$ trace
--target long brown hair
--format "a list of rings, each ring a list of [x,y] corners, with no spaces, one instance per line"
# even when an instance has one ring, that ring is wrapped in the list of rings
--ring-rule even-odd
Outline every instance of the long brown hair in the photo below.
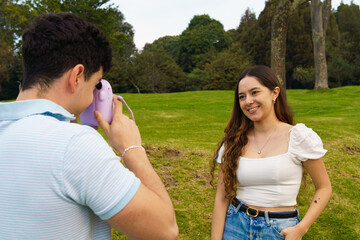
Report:
[[[281,89],[275,103],[274,108],[276,116],[280,121],[293,125],[293,116],[290,108],[287,102],[285,90],[282,87],[275,74],[269,67],[265,66],[259,65],[244,70],[240,76],[235,88],[235,93],[233,109],[230,119],[224,131],[225,134],[223,138],[218,144],[217,150],[215,151],[211,167],[212,183],[214,178],[214,172],[217,164],[218,152],[222,145],[224,145],[225,149],[222,159],[221,170],[223,174],[223,179],[227,198],[231,198],[235,196],[237,183],[236,172],[239,163],[238,159],[242,154],[242,149],[248,142],[247,133],[253,126],[253,122],[245,116],[240,107],[238,93],[238,89],[239,83],[244,77],[249,76],[254,77],[264,86],[273,91],[277,86]]]

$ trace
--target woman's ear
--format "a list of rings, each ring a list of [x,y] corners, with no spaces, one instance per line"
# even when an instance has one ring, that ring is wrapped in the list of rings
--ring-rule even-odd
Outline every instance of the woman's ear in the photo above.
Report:
[[[280,93],[280,88],[279,87],[275,87],[275,89],[273,91],[273,101],[275,102],[278,97]]]

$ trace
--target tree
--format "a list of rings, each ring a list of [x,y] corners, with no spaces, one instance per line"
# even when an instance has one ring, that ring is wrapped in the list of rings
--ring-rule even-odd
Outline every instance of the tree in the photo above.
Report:
[[[350,5],[344,4],[340,4],[336,12],[335,11],[336,20],[340,34],[340,39],[338,48],[337,52],[333,58],[333,61],[329,67],[329,81],[335,81],[334,79],[338,79],[335,82],[336,86],[353,85],[360,85],[360,10],[358,5],[351,3]]]
[[[339,54],[340,38],[340,33],[338,25],[336,21],[336,17],[334,12],[331,12],[329,18],[326,31],[326,49],[327,61],[330,62]]]
[[[163,48],[157,49],[144,49],[141,53],[136,56],[134,63],[134,77],[132,81],[133,86],[137,89],[137,91],[156,93],[171,92],[184,91],[185,89],[186,76],[180,67],[179,67],[171,56],[167,54]]]
[[[232,35],[234,42],[239,43],[241,48],[255,60],[255,64],[270,65],[270,57],[271,25],[268,23],[271,22],[272,14],[272,7],[270,2],[266,2],[264,10],[260,14],[258,19],[256,19],[256,15],[248,9],[245,12],[242,16],[238,27]]]
[[[276,10],[273,17],[271,27],[272,25],[271,32],[271,67],[273,71],[274,71],[280,82],[286,88],[286,76],[285,67],[286,45],[286,40],[288,24],[289,14],[291,8],[291,4],[290,0],[280,0],[277,5]]]
[[[325,0],[323,8],[321,0],[311,0],[311,9],[312,31],[312,36],[314,51],[315,75],[315,89],[322,88],[328,88],[328,76],[327,72],[326,51],[326,46],[325,39],[327,26],[331,8],[331,0]]]
[[[340,39],[341,41],[340,46],[342,54],[342,57],[351,62],[359,64],[360,56],[360,10],[358,5],[352,3],[351,5],[340,4],[335,15],[336,15],[336,19],[338,26],[340,34]]]
[[[187,74],[186,85],[186,91],[196,91],[203,90],[204,85],[209,81],[210,77],[206,71],[201,69],[195,68],[191,73]]]
[[[340,53],[343,51],[340,51],[340,35],[339,28],[336,22],[336,17],[334,12],[331,12],[330,15],[326,33],[326,55],[328,70],[328,84],[330,88],[338,87],[341,86],[342,82],[341,80],[344,79],[344,76],[340,76],[346,72],[342,71],[339,72],[339,63],[344,63],[339,59],[341,58]]]
[[[308,76],[306,78],[298,77],[303,73],[307,71],[312,74],[314,66],[314,61],[312,39],[310,8],[310,2],[306,2],[301,4],[295,9],[294,9],[289,17],[286,47],[286,88],[313,88],[314,84],[314,79],[311,74],[305,74]],[[306,80],[306,81],[299,82],[299,80]],[[311,81],[311,84],[308,84],[307,81]],[[302,73],[299,76],[299,69],[301,70],[300,73]]]
[[[10,49],[12,54],[21,53],[18,48],[22,43],[18,40],[24,29],[35,17],[45,13],[68,12],[74,13],[86,20],[98,26],[101,31],[106,35],[109,40],[113,50],[113,68],[107,73],[103,75],[113,86],[115,92],[120,91],[123,86],[129,85],[130,72],[128,63],[136,51],[135,45],[133,40],[134,32],[131,25],[125,21],[124,15],[112,4],[108,4],[111,0],[82,0],[78,1],[70,0],[26,0],[24,1],[1,1],[0,6],[1,11],[0,16],[1,36],[7,36],[11,39],[4,44],[1,40],[1,54],[5,54],[5,49]],[[9,29],[12,31],[9,34],[3,35],[3,29]],[[19,54],[16,58],[22,58]],[[22,80],[18,78],[16,81]]]
[[[208,81],[205,82],[203,89],[207,89],[216,90],[220,89],[227,90],[233,89],[242,71],[249,66],[253,65],[253,59],[240,48],[240,43],[236,44],[233,44],[229,49],[222,52],[216,57],[213,61],[206,65],[205,70],[209,77]]]
[[[10,87],[4,88],[5,85],[11,86],[9,84],[12,74],[12,70],[17,64],[15,50],[15,32],[13,27],[10,22],[9,15],[13,1],[4,0],[0,2],[0,99],[11,98],[15,98],[18,92],[18,87],[14,88]],[[16,82],[17,87],[20,84]]]
[[[286,46],[288,23],[289,17],[293,10],[297,8],[300,3],[305,0],[278,0],[271,24],[271,67],[277,76],[282,85],[286,88],[286,72],[285,68]]]
[[[77,1],[71,0],[63,0],[60,6],[61,11],[70,11],[80,16],[99,27],[101,31],[105,33],[111,44],[113,52],[113,60],[112,58],[113,68],[103,76],[112,84],[114,92],[121,92],[128,89],[131,81],[131,71],[129,63],[131,57],[136,51],[135,45],[133,40],[134,36],[134,32],[132,27],[129,23],[125,22],[125,18],[122,12],[118,8],[111,4],[106,7],[103,6],[111,1],[109,0],[100,0],[102,1],[86,0]]]
[[[168,54],[175,60],[176,60],[180,50],[180,36],[165,36],[156,40],[152,43],[151,44],[147,43],[144,48],[144,50],[150,50],[156,48],[163,48],[166,52]]]
[[[231,45],[231,38],[225,31],[222,24],[219,21],[212,19],[207,15],[198,15],[193,17],[188,26],[186,30],[184,30],[180,36],[180,48],[178,57],[177,62],[184,72],[189,73],[195,68],[202,68],[207,61],[206,54],[213,49],[217,52],[219,52],[224,49]]]

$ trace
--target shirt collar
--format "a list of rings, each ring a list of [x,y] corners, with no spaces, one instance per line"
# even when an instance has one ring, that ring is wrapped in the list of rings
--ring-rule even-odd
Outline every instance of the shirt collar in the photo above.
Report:
[[[69,121],[75,119],[74,115],[70,113],[62,107],[51,101],[44,99],[35,99],[35,100],[13,101],[15,102],[0,103],[0,120],[17,120],[28,116],[35,115],[45,115],[54,117],[61,121]]]

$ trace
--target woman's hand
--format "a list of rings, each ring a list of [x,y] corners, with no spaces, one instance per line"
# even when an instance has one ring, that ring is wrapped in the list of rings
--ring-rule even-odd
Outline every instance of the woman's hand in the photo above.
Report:
[[[303,236],[307,231],[300,226],[302,225],[297,224],[297,225],[283,229],[281,232],[282,235],[284,235],[286,240],[301,240]]]

